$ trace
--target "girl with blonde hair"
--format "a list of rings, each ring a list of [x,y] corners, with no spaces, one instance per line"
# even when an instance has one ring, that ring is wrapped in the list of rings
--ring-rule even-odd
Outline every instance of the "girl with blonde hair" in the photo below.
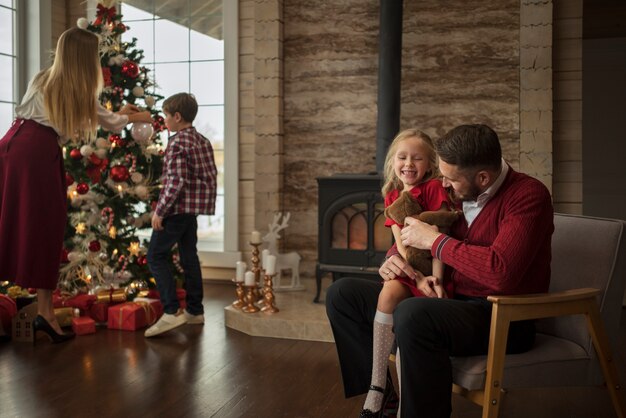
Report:
[[[66,187],[61,144],[68,140],[77,141],[82,138],[94,138],[98,123],[110,131],[120,131],[130,122],[152,122],[148,111],[141,112],[135,105],[127,105],[116,113],[110,112],[99,104],[98,97],[103,85],[97,35],[82,29],[72,28],[65,31],[59,38],[52,66],[38,73],[30,83],[20,105],[15,108],[16,119],[0,142],[0,280],[13,280],[23,288],[37,288],[38,314],[33,323],[33,330],[44,332],[55,343],[72,339],[74,333],[64,333],[57,322],[52,304],[52,293],[57,284],[66,218]]]
[[[402,300],[412,296],[428,296],[445,297],[446,293],[442,285],[443,273],[443,264],[438,260],[433,258],[432,279],[417,281],[407,277],[392,278],[382,270],[383,287],[379,295],[373,326],[372,371],[371,382],[363,408],[360,414],[360,418],[371,418],[385,415],[390,412],[392,400],[395,394],[387,372],[387,362],[394,341],[393,324],[393,311]],[[403,192],[409,192],[414,200],[418,202],[424,211],[447,211],[452,205],[439,177],[436,154],[432,140],[427,134],[416,129],[407,129],[399,133],[391,143],[384,163],[384,183],[382,190],[386,208],[398,199]],[[391,227],[398,251],[403,258],[407,260],[406,249],[402,244],[400,232],[403,226],[387,217],[385,226]],[[425,277],[421,272],[417,272],[420,278]],[[432,287],[429,283],[438,283]]]

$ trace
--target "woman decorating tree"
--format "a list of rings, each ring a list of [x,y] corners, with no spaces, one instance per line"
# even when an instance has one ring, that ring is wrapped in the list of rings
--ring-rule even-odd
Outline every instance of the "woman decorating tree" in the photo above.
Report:
[[[72,338],[74,333],[64,333],[56,320],[52,304],[52,294],[57,284],[66,218],[66,190],[62,151],[60,145],[68,140],[73,141],[94,137],[98,123],[110,130],[119,131],[127,124],[133,122],[152,122],[148,111],[141,112],[134,105],[127,105],[116,113],[110,112],[99,104],[98,97],[103,85],[97,35],[82,29],[72,28],[60,35],[52,66],[38,73],[31,81],[20,105],[15,109],[16,119],[0,142],[0,280],[14,280],[19,286],[37,289],[38,315],[33,323],[33,330],[46,333],[53,342],[62,342]]]

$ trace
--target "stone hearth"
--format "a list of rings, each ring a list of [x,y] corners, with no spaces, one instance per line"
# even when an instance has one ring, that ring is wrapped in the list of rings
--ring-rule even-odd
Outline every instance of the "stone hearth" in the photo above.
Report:
[[[328,342],[334,342],[331,329],[326,314],[324,304],[317,304],[313,303],[315,285],[313,280],[303,280],[302,282],[305,287],[305,291],[283,291],[275,293],[276,305],[281,311],[272,315],[261,312],[249,314],[234,308],[230,305],[224,308],[225,325],[231,328],[245,333],[249,335],[256,336]],[[233,287],[233,300],[236,294]]]

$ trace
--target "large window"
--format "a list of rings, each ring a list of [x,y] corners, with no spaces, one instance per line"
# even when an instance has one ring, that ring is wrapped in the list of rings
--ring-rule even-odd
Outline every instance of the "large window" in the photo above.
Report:
[[[227,125],[225,87],[225,66],[224,11],[223,0],[179,0],[175,2],[156,0],[129,0],[122,3],[123,22],[131,28],[123,36],[123,41],[129,41],[133,38],[137,39],[136,48],[144,50],[144,58],[140,64],[150,69],[149,76],[156,84],[154,93],[167,97],[180,92],[189,92],[195,95],[199,105],[199,110],[194,125],[213,145],[218,173],[218,192],[215,215],[198,217],[198,249],[207,252],[219,252],[237,249],[229,247],[225,234],[228,218],[234,215],[225,199],[225,159],[226,143],[229,139],[236,142],[236,126],[231,130]],[[163,141],[167,143],[167,131],[163,131]]]
[[[16,104],[16,72],[17,64],[15,30],[16,15],[15,0],[0,0],[0,106],[0,137],[4,134],[10,125],[13,119],[13,110]]]

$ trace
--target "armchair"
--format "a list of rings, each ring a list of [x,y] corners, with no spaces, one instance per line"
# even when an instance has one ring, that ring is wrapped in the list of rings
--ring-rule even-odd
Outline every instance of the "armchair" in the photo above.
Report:
[[[499,412],[502,388],[558,386],[585,386],[606,383],[617,417],[626,418],[626,406],[616,367],[612,357],[610,347],[617,337],[626,277],[626,239],[624,232],[625,221],[555,214],[555,230],[552,241],[552,274],[550,292],[545,294],[488,297],[493,306],[489,351],[487,356],[459,357],[452,359],[453,373],[453,391],[483,406],[483,417],[496,418]],[[532,350],[521,354],[505,355],[506,342],[510,321],[538,319],[536,343]]]

